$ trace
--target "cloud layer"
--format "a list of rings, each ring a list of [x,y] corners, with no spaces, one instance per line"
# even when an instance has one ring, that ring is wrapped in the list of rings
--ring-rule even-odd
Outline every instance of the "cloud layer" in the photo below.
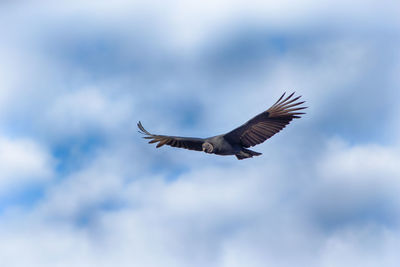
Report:
[[[398,112],[399,24],[395,12],[399,7],[397,1],[373,2],[357,1],[352,3],[303,1],[300,5],[285,1],[278,4],[266,1],[169,1],[160,5],[157,1],[145,4],[121,0],[111,4],[107,1],[71,1],[67,3],[35,2],[8,2],[0,5],[1,31],[8,38],[0,45],[0,118],[0,263],[5,266],[340,266],[396,266],[400,259],[396,250],[400,245],[400,181],[400,157]],[[264,156],[245,161],[164,147],[158,150],[146,144],[136,132],[136,122],[141,119],[146,128],[157,133],[205,137],[230,130],[266,108],[286,90],[302,94],[309,107],[305,116],[255,150],[262,152]]]

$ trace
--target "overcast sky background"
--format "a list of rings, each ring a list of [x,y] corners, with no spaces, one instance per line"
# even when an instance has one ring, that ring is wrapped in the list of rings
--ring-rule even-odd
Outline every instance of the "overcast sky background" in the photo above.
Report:
[[[0,7],[0,266],[101,266],[179,267],[294,266],[399,266],[400,228],[400,1],[394,1],[231,1],[71,1],[1,1]],[[136,123],[140,120],[151,133],[205,137],[227,132],[270,106],[285,91],[295,91],[307,101],[307,114],[255,150],[264,153],[261,157],[240,161],[233,157],[223,157],[167,147],[156,149],[137,134]]]

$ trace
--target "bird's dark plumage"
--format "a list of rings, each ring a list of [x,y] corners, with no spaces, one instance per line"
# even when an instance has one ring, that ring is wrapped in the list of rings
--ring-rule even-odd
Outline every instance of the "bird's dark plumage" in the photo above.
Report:
[[[184,148],[192,150],[203,151],[220,155],[234,155],[239,159],[249,158],[260,155],[261,153],[246,149],[263,142],[271,137],[280,131],[294,119],[305,113],[299,111],[307,108],[300,106],[305,101],[296,102],[301,96],[293,98],[294,92],[285,98],[285,92],[269,109],[256,116],[237,128],[225,134],[220,135],[208,138],[198,138],[158,135],[152,134],[145,130],[139,121],[138,126],[141,133],[146,135],[144,139],[150,139],[149,143],[158,143],[156,147],[160,147],[164,145],[168,145],[174,147]]]
[[[228,133],[225,134],[225,138],[228,142],[235,143],[239,143],[246,148],[254,146],[263,142],[282,130],[293,118],[300,118],[300,115],[304,113],[298,111],[306,108],[304,107],[297,107],[305,102],[294,102],[300,98],[299,96],[292,99],[290,98],[295,94],[293,93],[284,99],[283,98],[285,94],[282,95],[275,104],[271,106],[268,110],[254,117],[244,124]]]
[[[140,133],[148,135],[142,138],[149,139],[150,139],[149,143],[154,143],[158,142],[156,148],[158,148],[164,145],[168,145],[174,147],[183,148],[193,150],[202,151],[202,144],[204,143],[205,139],[200,138],[182,137],[172,136],[158,135],[154,135],[145,130],[142,125],[140,121],[138,124],[139,130],[140,128]]]

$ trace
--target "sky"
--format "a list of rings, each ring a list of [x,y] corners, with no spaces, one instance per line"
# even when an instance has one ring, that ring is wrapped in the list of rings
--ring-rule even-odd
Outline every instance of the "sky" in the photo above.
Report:
[[[188,1],[104,1],[21,1],[0,2],[0,171],[0,266],[78,266],[120,266],[157,267],[161,266],[260,267],[399,266],[400,228],[400,51],[400,1],[344,1],[244,1],[240,0]],[[264,143],[254,148],[263,156],[240,161],[233,157],[224,157],[169,147],[156,148],[147,144],[137,131],[136,124],[140,119],[147,130],[159,134],[206,137],[228,132],[269,107],[284,92],[294,92],[307,102],[307,114]]]

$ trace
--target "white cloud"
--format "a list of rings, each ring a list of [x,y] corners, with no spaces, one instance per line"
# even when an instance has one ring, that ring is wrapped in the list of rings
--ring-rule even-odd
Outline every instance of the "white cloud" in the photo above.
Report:
[[[371,267],[374,266],[379,266],[392,267],[397,266],[400,259],[396,249],[400,244],[399,231],[395,231],[383,228],[377,228],[372,225],[364,227],[360,227],[357,229],[348,229],[337,233],[327,239],[321,254],[320,261],[318,266],[330,267],[339,266],[355,266],[359,265]]]
[[[0,136],[0,194],[5,192],[14,186],[19,186],[26,183],[47,181],[48,179],[52,177],[54,161],[46,149],[29,139],[12,139]]]
[[[388,198],[388,207],[393,205],[399,210],[400,199],[396,197],[397,193],[400,189],[400,182],[398,178],[400,175],[400,167],[398,163],[400,160],[400,151],[398,147],[384,146],[373,144],[351,146],[345,143],[343,140],[333,139],[329,143],[325,154],[318,163],[317,171],[317,175],[320,180],[320,185],[327,188],[335,188],[341,192],[342,199],[338,199],[344,210],[353,204],[367,203],[377,198]],[[379,207],[371,207],[372,210]],[[397,218],[393,217],[394,221]]]
[[[372,182],[383,185],[383,184],[387,183],[391,186],[395,185],[398,181],[398,186],[400,186],[400,181],[396,178],[400,177],[400,168],[398,164],[400,160],[400,150],[394,146],[389,146],[387,147],[375,144],[360,145],[352,146],[348,145],[343,140],[335,139],[329,142],[325,157],[320,164],[319,171],[322,178],[329,181],[350,182]]]
[[[128,96],[121,96],[115,97],[107,95],[99,89],[90,87],[88,88],[82,88],[75,91],[62,93],[54,98],[50,106],[46,109],[43,120],[40,122],[47,131],[55,138],[69,136],[78,136],[93,131],[100,134],[111,131],[126,130],[131,126],[130,114],[132,113],[132,99]]]

